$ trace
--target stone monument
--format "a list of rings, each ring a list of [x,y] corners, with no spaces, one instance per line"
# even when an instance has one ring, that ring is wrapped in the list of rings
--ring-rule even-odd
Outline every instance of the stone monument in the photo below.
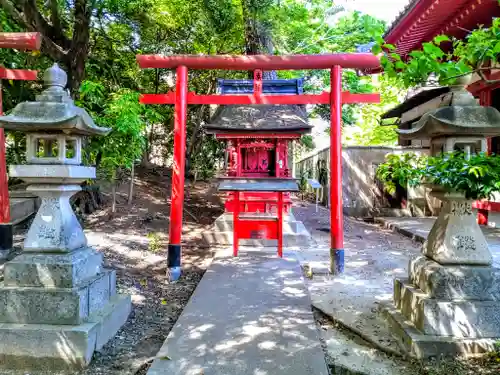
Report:
[[[67,79],[66,73],[55,65],[44,73],[46,90],[32,102],[21,103],[7,116],[0,116],[0,126],[6,129],[26,132],[27,148],[27,165],[11,165],[10,175],[21,179],[29,184],[27,189],[41,197],[41,205],[24,241],[23,252],[4,265],[4,281],[0,285],[0,368],[36,369],[51,370],[63,368],[79,368],[88,365],[95,350],[99,350],[117,331],[126,321],[131,309],[130,296],[116,294],[116,272],[103,268],[103,255],[88,246],[86,237],[70,205],[70,197],[81,189],[80,184],[85,180],[95,178],[95,168],[82,165],[82,136],[106,135],[110,130],[95,125],[86,111],[76,106],[65,90]]]
[[[500,336],[500,269],[492,267],[492,257],[486,240],[473,214],[472,202],[457,192],[448,192],[434,186],[431,194],[443,201],[443,206],[422,249],[423,255],[410,261],[408,279],[396,279],[394,285],[394,307],[385,306],[383,310],[395,336],[410,355],[420,358],[436,356],[471,356],[491,350]],[[422,116],[412,129],[399,131],[404,139],[431,139],[431,153],[435,155],[444,152],[462,150],[468,154],[485,150],[486,138],[500,135],[500,113],[495,108],[479,106],[473,96],[461,86],[451,90],[440,106]]]

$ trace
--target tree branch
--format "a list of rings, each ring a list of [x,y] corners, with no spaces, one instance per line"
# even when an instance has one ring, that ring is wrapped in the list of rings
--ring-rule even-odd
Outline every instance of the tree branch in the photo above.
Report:
[[[0,0],[0,5],[14,20],[30,30],[31,31],[35,31],[35,28],[31,26],[25,17],[19,9],[17,9],[15,5],[9,0]]]
[[[47,22],[45,18],[41,14],[38,8],[35,0],[25,0],[23,8],[24,12],[27,22],[39,32],[60,46],[64,50],[69,50],[71,45],[71,41],[63,34],[62,30],[58,30]]]

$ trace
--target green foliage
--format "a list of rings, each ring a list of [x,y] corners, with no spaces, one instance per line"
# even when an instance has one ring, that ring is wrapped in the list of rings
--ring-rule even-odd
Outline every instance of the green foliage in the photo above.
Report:
[[[146,161],[153,150],[162,150],[164,160],[170,160],[173,149],[173,106],[141,106],[136,103],[137,92],[163,93],[173,89],[174,79],[171,71],[150,69],[140,70],[134,56],[141,54],[242,54],[248,51],[248,43],[252,42],[269,47],[266,52],[281,54],[355,52],[357,46],[372,41],[372,30],[384,30],[384,23],[372,17],[355,12],[345,12],[342,7],[323,0],[127,0],[84,0],[92,17],[90,25],[88,55],[80,48],[85,67],[72,87],[79,87],[76,104],[87,109],[97,125],[113,128],[109,136],[89,140],[85,147],[85,163],[97,164],[99,173],[111,178],[117,168],[129,168],[135,160],[146,154]],[[71,71],[78,65],[64,43],[73,44],[73,35],[83,35],[74,28],[84,27],[75,21],[74,3],[65,1],[57,1],[57,13],[37,0],[37,10],[50,27],[59,37],[53,49],[47,39],[41,52],[28,53],[15,50],[0,49],[0,62],[10,68],[29,68],[43,71],[56,60],[68,71],[71,80]],[[204,134],[199,127],[210,120],[209,111],[193,105],[188,107],[187,140],[187,165],[200,172],[202,178],[208,178],[214,174],[223,156],[223,144]],[[214,93],[216,78],[245,78],[249,73],[237,71],[190,71],[189,89],[198,93]],[[21,101],[32,100],[42,87],[36,82],[4,81],[4,106],[7,111]],[[305,77],[305,91],[315,93],[329,88],[329,71],[278,71],[280,78]],[[343,122],[348,125],[366,123],[365,133],[370,133],[375,125],[370,107],[344,105]],[[367,92],[379,90],[369,77],[361,77],[346,68],[344,74],[344,89],[354,92]],[[9,163],[19,162],[23,155],[23,136],[8,134]],[[26,24],[17,21],[0,4],[0,24],[3,31],[26,31]],[[305,148],[313,147],[310,137],[304,137],[300,144]],[[318,105],[318,112],[328,119],[330,109]],[[57,18],[60,22],[60,29],[51,25]],[[14,0],[7,0],[3,3],[19,4]]]
[[[401,154],[388,154],[384,163],[380,164],[377,168],[376,172],[376,176],[384,185],[386,191],[391,194],[395,193],[397,186],[405,188],[409,185],[412,186],[418,185],[421,181],[422,174],[422,170],[426,165],[426,161],[427,157],[418,155],[414,153],[405,153]]]
[[[469,159],[464,152],[455,152],[436,157],[429,158],[427,166],[421,170],[422,180],[433,185],[438,185],[449,191],[457,191],[465,194],[466,198],[473,200],[491,198],[494,192],[500,191],[500,156],[490,156],[484,153],[471,155]]]
[[[302,135],[300,139],[300,143],[303,148],[307,151],[311,151],[315,149],[315,144],[312,136],[310,135]]]
[[[284,0],[280,7],[275,9],[276,13],[272,16],[275,25],[273,34],[276,44],[277,53],[282,54],[298,53],[303,54],[315,54],[345,52],[356,52],[358,46],[371,42],[374,34],[378,32],[381,36],[385,28],[385,23],[369,15],[365,15],[358,12],[344,12],[343,8],[321,0],[313,0],[306,6],[295,0]],[[330,72],[326,70],[279,72],[281,78],[305,77],[305,91],[317,93],[330,89]],[[375,92],[381,88],[374,86],[371,77],[361,76],[352,70],[344,69],[343,74],[343,89],[355,93],[364,93]],[[342,119],[343,125],[354,125],[364,121],[363,111],[368,105],[343,105]],[[312,113],[326,120],[330,119],[330,105],[316,105]],[[369,128],[373,128],[375,124],[371,123]],[[396,102],[387,103],[394,106]]]
[[[308,183],[308,177],[309,179],[312,171],[303,169],[305,170],[300,171],[299,180],[299,188],[302,193],[304,193],[307,191]]]
[[[484,153],[475,154],[468,156],[462,152],[452,152],[433,157],[421,157],[409,153],[398,155],[391,154],[387,156],[385,163],[379,165],[375,175],[384,183],[384,187],[389,193],[393,193],[398,185],[403,187],[407,185],[414,186],[424,183],[442,187],[445,191],[463,193],[467,199],[475,200],[491,198],[494,192],[500,191],[500,157],[495,155],[488,155]]]
[[[376,54],[383,53],[381,64],[386,74],[391,77],[400,77],[403,81],[405,86],[409,87],[424,83],[434,74],[440,84],[446,85],[453,84],[458,77],[475,72],[481,75],[483,70],[488,68],[490,64],[498,61],[500,54],[500,18],[494,18],[491,27],[487,28],[481,27],[471,32],[463,41],[444,35],[436,36],[432,41],[423,43],[421,48],[410,52],[406,61],[396,53],[394,45],[386,44],[380,36],[375,37],[377,42],[371,51]],[[443,51],[442,45],[452,45],[452,52]]]
[[[401,81],[382,75],[373,79],[373,87],[375,92],[379,92],[381,97],[380,104],[358,105],[358,114],[356,124],[350,129],[344,129],[343,135],[345,143],[351,145],[384,145],[391,146],[397,144],[398,135],[395,131],[396,126],[381,126],[379,122],[381,115],[399,103],[402,89]]]

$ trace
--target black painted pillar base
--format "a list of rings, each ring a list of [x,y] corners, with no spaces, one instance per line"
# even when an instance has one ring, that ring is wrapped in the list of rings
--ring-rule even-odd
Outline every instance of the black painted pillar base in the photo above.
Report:
[[[168,276],[170,281],[176,281],[180,278],[181,274],[181,245],[169,244],[168,247]]]
[[[0,224],[0,259],[4,259],[9,255],[12,250],[13,246],[13,225],[10,223],[6,224]]]

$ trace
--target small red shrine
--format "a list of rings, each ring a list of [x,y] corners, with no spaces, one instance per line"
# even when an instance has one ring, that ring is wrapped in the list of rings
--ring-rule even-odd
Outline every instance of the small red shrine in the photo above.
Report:
[[[215,225],[216,232],[210,237],[209,242],[218,244],[237,243],[239,239],[230,237],[235,233],[234,218],[247,219],[245,227],[253,227],[242,239],[256,241],[261,245],[267,245],[266,240],[276,239],[277,228],[268,222],[279,217],[287,223],[285,232],[281,223],[282,236],[287,245],[300,245],[307,244],[311,236],[301,222],[296,221],[292,213],[292,203],[290,191],[281,191],[287,180],[292,180],[292,168],[293,142],[299,139],[304,134],[311,132],[312,126],[308,124],[304,106],[298,105],[227,105],[218,107],[210,123],[204,126],[206,132],[226,142],[226,170],[221,179],[226,178],[226,182],[235,181],[247,181],[236,190],[219,189],[226,192],[225,212],[217,221]],[[218,90],[220,94],[245,95],[253,93],[255,85],[261,88],[263,94],[296,95],[302,94],[302,79],[278,80],[261,80],[261,72],[257,71],[254,80],[218,80]],[[270,186],[274,188],[266,192],[261,185]],[[251,190],[250,184],[255,184],[256,190]],[[243,233],[240,227],[239,234]]]
[[[256,178],[283,178],[292,177],[292,142],[300,138],[302,134],[310,133],[312,126],[308,124],[305,108],[299,105],[232,105],[228,106],[220,106],[214,115],[211,123],[205,126],[206,133],[214,134],[217,139],[226,141],[226,176],[233,177]],[[277,193],[269,192],[247,192],[240,195],[240,212],[247,212],[268,213],[275,212],[277,201]],[[302,79],[293,79],[291,80],[263,80],[263,94],[302,94]],[[247,94],[253,92],[253,80],[218,80],[218,89],[221,94]],[[233,212],[234,200],[234,193],[229,193],[224,207],[226,212]],[[284,195],[284,207],[286,214],[291,211],[291,199],[289,193]]]

